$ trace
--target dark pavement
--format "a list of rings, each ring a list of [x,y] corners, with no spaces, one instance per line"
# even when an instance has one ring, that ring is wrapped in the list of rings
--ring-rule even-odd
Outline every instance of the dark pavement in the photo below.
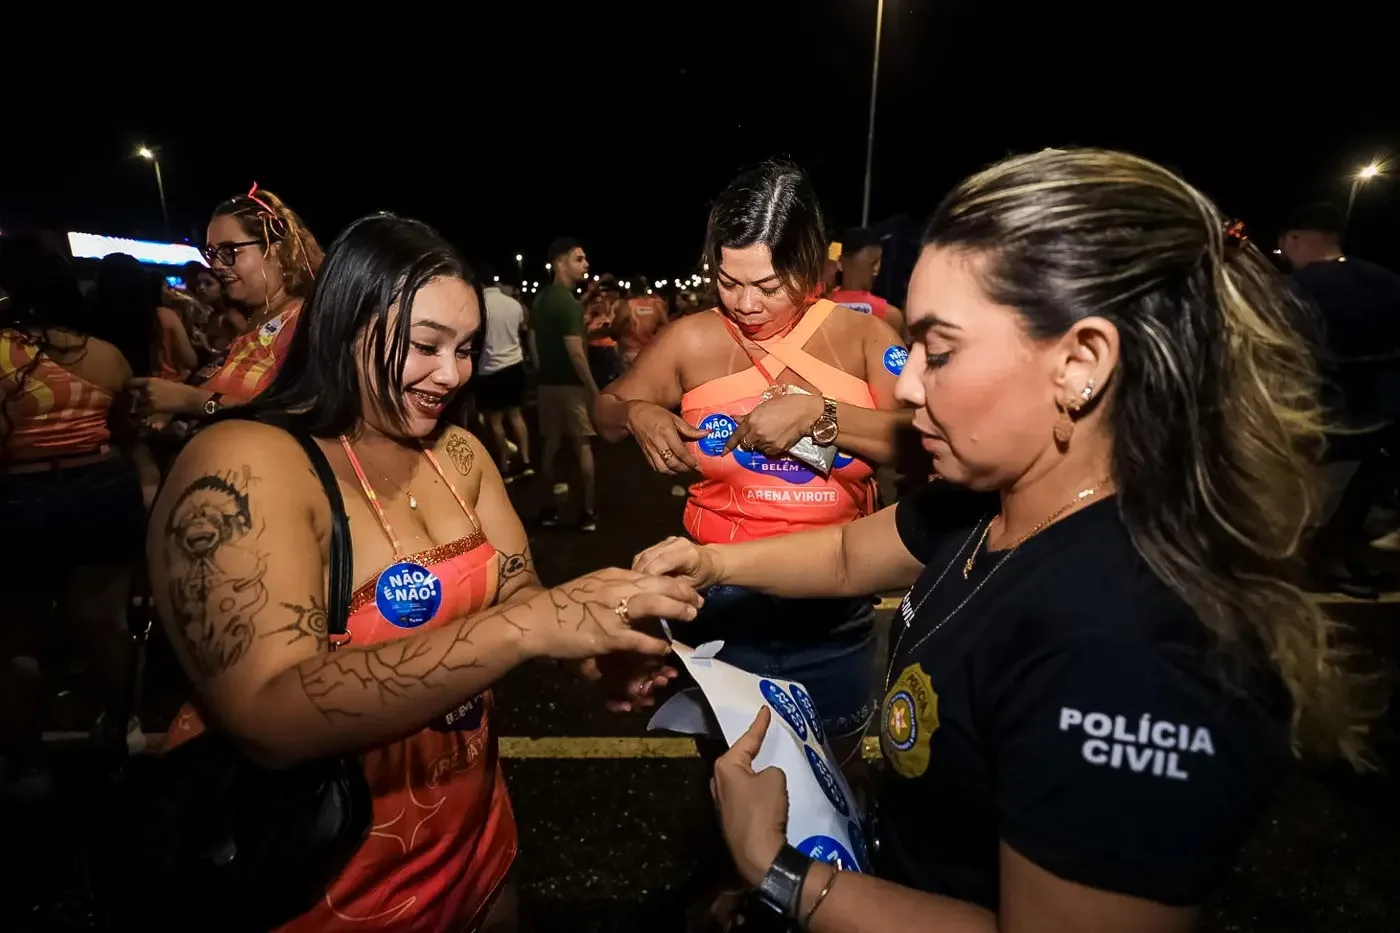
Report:
[[[696,889],[723,856],[707,787],[708,771],[698,758],[616,757],[615,745],[585,741],[597,737],[644,737],[648,712],[620,716],[605,712],[592,689],[541,663],[515,671],[497,686],[500,736],[561,740],[541,743],[535,751],[560,757],[510,757],[504,766],[521,830],[521,853],[515,874],[522,896],[523,931],[665,931],[682,929],[682,916]],[[1330,933],[1391,933],[1400,928],[1400,788],[1392,777],[1359,778],[1298,768],[1288,779],[1204,923],[1207,931],[1326,931]],[[541,577],[547,586],[604,566],[627,566],[635,552],[678,530],[683,499],[672,494],[673,479],[652,474],[633,445],[598,446],[600,531],[590,535],[566,528],[530,532]],[[1364,639],[1393,658],[1400,657],[1396,603],[1341,606],[1340,611]],[[80,929],[81,910],[69,910],[67,924],[21,911],[0,915],[0,929]],[[519,512],[528,519],[538,511],[544,491],[537,480],[511,487]],[[5,861],[12,862],[28,845],[5,840]],[[146,718],[147,729],[162,729],[164,720]],[[37,872],[52,885],[56,869]],[[648,751],[643,743],[633,743],[632,755]]]

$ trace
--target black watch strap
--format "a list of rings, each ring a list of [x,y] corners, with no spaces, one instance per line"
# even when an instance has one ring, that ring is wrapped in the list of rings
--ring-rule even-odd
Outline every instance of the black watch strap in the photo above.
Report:
[[[789,845],[785,845],[779,852],[763,878],[757,891],[762,901],[785,917],[796,918],[803,884],[813,861]]]

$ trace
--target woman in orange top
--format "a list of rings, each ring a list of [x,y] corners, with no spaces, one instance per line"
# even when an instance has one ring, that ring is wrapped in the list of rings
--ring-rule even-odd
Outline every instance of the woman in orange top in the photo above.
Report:
[[[653,294],[645,279],[641,279],[638,292],[622,302],[614,322],[613,332],[616,336],[621,360],[624,371],[632,366],[641,352],[669,321],[665,300]]]
[[[29,771],[34,787],[43,782],[37,760],[43,723],[39,660],[44,646],[64,643],[91,660],[107,701],[120,685],[126,639],[123,621],[133,567],[139,560],[144,540],[145,510],[137,469],[112,436],[113,404],[133,368],[114,341],[124,338],[149,358],[150,346],[126,318],[106,316],[81,297],[70,263],[34,238],[5,236],[0,247],[0,565],[39,571],[12,573],[6,581],[0,645],[0,749],[10,750],[8,783],[14,784],[17,772]],[[54,621],[79,629],[67,639],[53,637]]]
[[[709,217],[706,256],[719,285],[720,308],[682,318],[661,330],[626,374],[600,397],[597,418],[601,433],[613,440],[633,434],[657,471],[675,474],[698,469],[702,478],[691,488],[684,519],[685,531],[699,543],[728,543],[845,524],[870,513],[874,507],[873,465],[892,461],[898,431],[910,418],[898,409],[892,391],[906,351],[884,322],[814,298],[826,251],[816,194],[807,175],[793,164],[772,162],[739,176],[719,198]],[[778,600],[736,587],[715,587],[709,592],[700,623],[685,635],[688,640],[724,639],[722,658],[742,668],[805,683],[829,735],[848,748],[873,711],[875,701],[873,615],[870,599]],[[817,471],[788,453],[803,438],[839,448],[829,471]]]
[[[374,799],[373,826],[366,841],[312,910],[284,926],[293,931],[364,930],[464,931],[503,928],[501,890],[517,850],[515,825],[501,775],[492,724],[491,684],[528,658],[586,659],[617,650],[663,657],[669,644],[631,629],[628,621],[650,617],[694,618],[698,597],[688,586],[609,568],[544,591],[536,578],[526,535],[491,458],[476,438],[449,423],[459,389],[469,380],[482,323],[480,300],[449,245],[421,223],[380,214],[352,224],[331,247],[304,325],[291,341],[287,365],[264,395],[198,434],[177,459],[151,518],[148,549],[158,612],[198,693],[198,708],[268,764],[281,766],[332,755],[359,753]],[[316,438],[338,476],[351,531],[355,579],[347,643],[334,650],[326,641],[330,505],[290,429]],[[171,729],[176,741],[197,733],[201,717],[189,709]]]
[[[229,304],[245,312],[250,328],[231,342],[227,351],[196,372],[186,385],[165,381],[134,379],[130,387],[137,396],[139,409],[144,414],[213,414],[221,408],[246,403],[270,384],[294,334],[303,301],[309,291],[323,257],[321,248],[299,217],[274,194],[254,186],[248,194],[233,198],[217,206],[208,228],[204,254],[213,272],[222,281]]]

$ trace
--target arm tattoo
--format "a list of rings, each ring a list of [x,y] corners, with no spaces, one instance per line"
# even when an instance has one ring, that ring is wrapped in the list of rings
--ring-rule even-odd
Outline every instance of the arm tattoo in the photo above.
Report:
[[[474,463],[474,452],[470,443],[467,439],[459,434],[453,434],[446,442],[445,449],[459,473],[465,476],[470,474]]]
[[[525,589],[540,589],[540,584],[535,569],[531,552],[528,545],[520,552],[513,555],[498,551],[498,580],[496,602],[503,602]]]
[[[378,645],[324,653],[299,667],[302,688],[314,707],[329,722],[361,718],[387,706],[437,692],[447,698],[460,696],[465,687],[452,679],[463,671],[486,667],[471,637],[477,627],[493,619],[506,623],[524,635],[549,623],[581,631],[592,627],[601,633],[605,623],[616,623],[616,606],[602,599],[603,581],[586,578],[537,595],[526,601],[506,605],[460,620],[450,641],[435,638],[436,632],[402,638]]]
[[[374,648],[326,653],[300,667],[301,682],[306,695],[327,721],[363,717],[369,710],[370,700],[383,707],[401,699],[411,699],[417,693],[439,687],[443,676],[451,676],[454,672],[483,666],[473,647],[470,633],[482,619],[478,616],[459,623],[455,638],[445,647],[435,647],[425,639],[412,637],[400,638]]]
[[[253,641],[255,617],[269,602],[264,579],[267,567],[267,556],[258,548],[263,525],[253,517],[247,494],[254,478],[246,464],[239,470],[199,476],[184,489],[170,510],[165,529],[165,554],[172,613],[194,667],[206,681],[228,670],[246,655]]]
[[[328,638],[328,614],[325,606],[318,597],[312,596],[307,607],[291,603],[281,603],[282,607],[294,614],[294,619],[280,628],[262,633],[262,638],[282,634],[285,638],[285,646],[291,646],[306,638],[312,639],[318,651],[327,649]]]

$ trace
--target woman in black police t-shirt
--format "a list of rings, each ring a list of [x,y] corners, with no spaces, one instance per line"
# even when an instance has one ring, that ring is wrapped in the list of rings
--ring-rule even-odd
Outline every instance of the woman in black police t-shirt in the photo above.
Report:
[[[1281,576],[1314,509],[1313,458],[1322,433],[1310,352],[1294,329],[1295,310],[1270,265],[1201,193],[1158,165],[1120,153],[1071,149],[1009,159],[963,182],[939,207],[910,287],[908,309],[913,346],[898,386],[943,480],[870,517],[839,529],[707,548],[673,538],[637,557],[637,569],[688,575],[699,585],[735,584],[786,597],[846,597],[913,585],[895,620],[878,724],[886,767],[875,794],[873,874],[841,873],[784,847],[786,801],[781,772],[750,769],[770,717],[766,711],[717,766],[715,786],[724,829],[739,868],[769,902],[818,931],[997,930],[1172,931],[1189,927],[1297,746],[1358,758],[1347,680],[1332,663],[1327,618]]]

